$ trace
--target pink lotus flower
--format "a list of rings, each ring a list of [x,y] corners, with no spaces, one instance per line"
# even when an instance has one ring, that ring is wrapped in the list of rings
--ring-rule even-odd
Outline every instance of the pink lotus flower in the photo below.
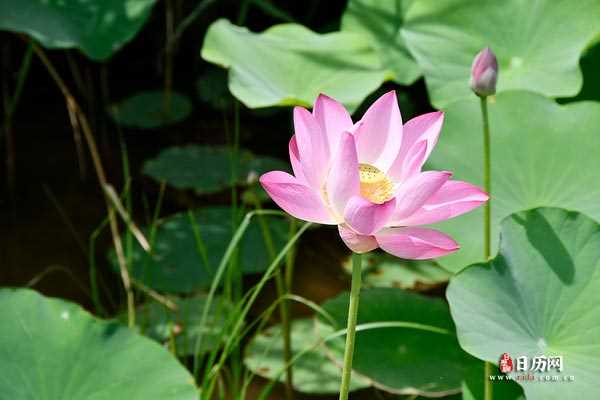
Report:
[[[443,112],[435,112],[419,116],[409,121],[403,126],[395,92],[391,91],[379,98],[355,125],[341,104],[323,94],[317,98],[312,113],[301,107],[294,108],[295,135],[290,139],[289,152],[294,176],[282,171],[272,171],[260,176],[260,182],[273,200],[286,212],[297,218],[316,223],[338,225],[340,236],[349,248],[356,253],[364,253],[380,247],[387,252],[406,259],[429,259],[449,254],[460,248],[455,241],[444,233],[419,226],[442,221],[470,211],[488,200],[489,196],[477,187],[465,182],[450,180],[451,173],[446,171],[421,171],[422,167],[437,141],[444,118]]]

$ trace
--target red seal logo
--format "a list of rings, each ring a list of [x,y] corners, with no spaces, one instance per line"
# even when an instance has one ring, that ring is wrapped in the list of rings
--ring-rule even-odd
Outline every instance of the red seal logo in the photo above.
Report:
[[[511,358],[508,353],[505,353],[501,355],[499,362],[499,366],[500,372],[504,373],[508,373],[512,372],[513,368],[513,362]]]

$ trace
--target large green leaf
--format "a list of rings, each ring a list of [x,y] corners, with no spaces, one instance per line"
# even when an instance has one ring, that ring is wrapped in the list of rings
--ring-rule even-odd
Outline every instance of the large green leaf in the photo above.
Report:
[[[401,84],[412,84],[421,74],[420,69],[408,50],[401,32],[405,12],[413,0],[350,0],[342,17],[342,31],[355,32],[365,36],[370,40],[373,46],[379,53],[383,63],[393,74],[393,80]]]
[[[4,399],[32,400],[47,399],[80,400],[108,400],[117,399],[140,400],[191,400],[199,398],[193,378],[177,360],[158,344],[131,331],[117,322],[104,321],[93,317],[79,306],[63,300],[47,298],[31,290],[23,289],[1,289],[0,294],[0,325],[2,329],[0,336],[0,396]]]
[[[230,149],[225,147],[215,147],[192,145],[182,147],[171,147],[164,150],[155,158],[144,163],[143,172],[159,181],[163,181],[179,189],[193,189],[199,194],[214,193],[229,187],[232,181],[231,162],[232,153]],[[248,182],[248,178],[256,179],[263,173],[273,170],[288,170],[287,166],[283,161],[269,157],[257,157],[248,151],[242,150],[238,155],[237,174],[238,178],[236,183],[241,184]]]
[[[445,330],[447,333],[432,332],[412,327],[392,327],[373,329],[357,332],[354,356],[353,369],[360,374],[372,380],[375,386],[394,393],[439,396],[460,392],[465,371],[476,361],[461,349],[454,332],[454,326],[447,305],[440,299],[428,298],[421,295],[397,289],[384,288],[362,290],[358,314],[358,324],[378,322],[407,322],[430,326]],[[323,308],[332,315],[338,324],[338,328],[346,326],[349,294],[345,293],[323,304]],[[342,338],[327,345],[333,348],[335,354],[343,354],[344,339]]]
[[[0,5],[0,30],[4,30],[25,33],[31,36],[47,48],[78,48],[90,58],[96,60],[103,60],[108,58],[136,35],[146,21],[156,0],[113,0],[93,1],[71,0],[1,0]]]
[[[136,242],[132,251],[131,273],[133,277],[148,286],[157,290],[176,293],[189,293],[201,288],[209,286],[215,271],[232,237],[232,222],[231,209],[226,207],[211,207],[197,210],[192,213],[186,212],[175,214],[159,222],[155,232],[152,253],[145,252]],[[255,217],[250,224],[239,246],[239,266],[243,273],[260,273],[268,266],[270,259],[265,244],[260,224]],[[287,240],[288,230],[286,222],[279,218],[265,217],[277,251]],[[115,269],[118,269],[116,258],[112,252],[109,257]]]
[[[205,325],[201,325],[202,315],[206,302],[206,296],[201,295],[193,297],[175,299],[176,310],[172,310],[161,304],[154,302],[145,304],[136,310],[136,321],[142,333],[168,346],[173,346],[178,356],[187,356],[211,351],[220,345],[228,314],[231,310],[230,304],[223,298],[216,298],[211,305],[210,313]],[[123,323],[127,321],[127,315],[123,314],[120,319]],[[200,345],[196,349],[197,341]],[[199,337],[203,338],[198,342]]]
[[[315,326],[316,321],[309,319],[300,319],[292,321],[292,329],[291,333],[293,358],[302,352],[306,352],[293,363],[293,385],[296,390],[306,393],[319,394],[333,394],[338,393],[341,380],[341,367],[333,363],[325,354],[323,348],[319,343],[320,338],[316,335]],[[285,380],[285,373],[281,373],[285,367],[283,355],[283,337],[280,325],[274,325],[254,337],[246,348],[244,362],[247,367],[254,373],[269,379]],[[370,386],[369,380],[353,374],[350,389],[354,390]],[[333,333],[333,329],[328,326],[321,326],[323,336]],[[343,352],[338,355],[343,357]]]
[[[232,25],[229,21],[221,19],[211,25],[206,35],[202,50],[202,59],[229,68],[229,87],[232,93],[249,108],[256,108],[274,106],[302,105],[310,106],[320,93],[324,93],[335,98],[351,109],[355,109],[367,95],[379,87],[383,81],[391,77],[382,64],[376,51],[372,48],[368,39],[359,34],[350,32],[338,32],[326,34],[317,34],[298,24],[286,24],[276,25],[259,34],[251,32],[245,28]]]
[[[432,103],[440,109],[456,100],[474,95],[470,92],[469,81],[471,64],[474,57],[483,47],[490,46],[497,55],[500,69],[498,91],[520,89],[538,92],[548,96],[574,96],[579,92],[582,82],[578,61],[582,52],[600,30],[600,2],[593,0],[538,0],[534,2],[519,0],[420,0],[412,3],[405,15],[403,34],[408,47],[423,71]]]
[[[527,399],[600,399],[600,388],[597,384],[600,368],[600,295],[600,225],[583,214],[550,208],[540,208],[514,214],[502,222],[502,240],[499,255],[488,263],[471,266],[452,279],[447,292],[453,318],[456,322],[461,347],[479,358],[495,363],[503,353],[508,353],[516,364],[516,357],[527,356],[530,365],[534,356],[563,356],[563,370],[514,372],[509,375],[516,380],[518,375],[532,374],[536,381],[517,381],[523,386]],[[558,377],[556,382],[539,382],[545,375]],[[574,382],[562,381],[567,376],[574,376]]]
[[[145,129],[150,129],[157,128],[182,121],[189,116],[192,110],[192,105],[189,99],[185,96],[175,92],[170,94],[168,104],[163,91],[143,91],[135,94],[111,106],[110,114],[115,122],[121,125],[131,127]]]
[[[600,104],[587,102],[577,103],[561,106],[544,97],[526,92],[507,92],[499,95],[489,106],[491,130],[492,184],[492,244],[495,252],[497,247],[500,221],[511,213],[539,206],[560,207],[580,211],[600,220],[600,186],[597,181],[600,168]],[[429,163],[430,168],[454,171],[454,178],[482,185],[482,126],[478,98],[453,104],[447,111],[445,126]],[[456,254],[438,259],[439,263],[455,272],[472,263],[483,260],[483,208],[437,225],[440,229],[449,233],[463,246]]]

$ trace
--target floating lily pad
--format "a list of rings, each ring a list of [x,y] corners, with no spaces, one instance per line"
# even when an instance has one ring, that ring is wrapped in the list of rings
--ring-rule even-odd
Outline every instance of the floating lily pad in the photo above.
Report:
[[[316,348],[307,352],[295,361],[293,365],[293,385],[295,389],[301,392],[313,394],[334,394],[338,393],[341,380],[341,368],[335,364],[324,354],[322,345],[316,346],[320,339],[316,334],[315,327],[316,322],[311,319],[301,319],[292,321],[292,330],[291,334],[293,356],[314,347]],[[255,336],[247,346],[244,361],[245,365],[254,373],[268,379],[277,379],[285,382],[285,373],[281,374],[285,367],[283,356],[283,339],[280,325],[275,325]],[[369,380],[354,374],[351,379],[350,390],[356,390],[370,386]],[[328,326],[321,326],[323,336],[333,333],[333,329]],[[338,356],[343,357],[343,352]]]
[[[199,194],[204,194],[218,192],[231,186],[232,179],[231,166],[231,149],[224,147],[215,147],[191,145],[183,147],[171,147],[164,150],[155,158],[146,162],[143,168],[143,172],[158,181],[164,181],[177,189],[193,189]],[[260,175],[271,170],[288,170],[287,165],[281,160],[265,156],[257,157],[247,151],[243,150],[238,155],[237,184],[244,184],[250,179],[256,180]]]
[[[600,2],[593,0],[582,0],[575,3],[568,0],[539,0],[534,3],[521,0],[498,1],[494,0],[421,0],[412,2],[405,15],[402,32],[409,49],[423,70],[431,101],[438,108],[443,108],[455,101],[467,97],[475,97],[469,87],[470,68],[474,57],[483,48],[489,45],[497,55],[500,73],[498,83],[498,92],[519,89],[536,92],[553,97],[575,96],[581,88],[582,78],[578,63],[583,51],[599,32]]]
[[[232,222],[231,209],[224,207],[211,207],[194,211],[192,218],[188,212],[176,214],[161,221],[156,229],[152,253],[147,253],[136,242],[132,252],[131,274],[135,279],[156,290],[175,293],[189,293],[210,285],[216,269],[232,237]],[[260,225],[255,216],[239,245],[239,265],[243,273],[258,273],[264,271],[270,262]],[[286,221],[272,216],[265,216],[277,251],[282,248],[287,240],[289,230]],[[116,258],[111,251],[110,259],[115,269],[118,269]],[[196,234],[202,239],[202,246],[198,246]],[[150,237],[148,230],[143,231]]]
[[[423,290],[427,290],[438,286],[447,282],[452,274],[447,271],[432,261],[406,260],[389,255],[386,253],[370,252],[364,256],[363,285],[366,287],[392,287],[404,289]],[[351,259],[348,259],[343,265],[345,270],[351,274]]]
[[[157,128],[179,122],[188,117],[192,110],[192,105],[189,99],[185,96],[174,92],[170,94],[170,102],[166,103],[164,91],[147,91],[138,93],[118,103],[111,106],[110,114],[116,123],[125,126],[144,129],[150,129]]]
[[[48,298],[28,289],[0,289],[0,323],[2,330],[0,337],[0,367],[2,374],[0,381],[0,392],[5,399],[62,399],[95,400],[125,399],[132,400],[196,400],[198,396],[193,377],[169,352],[156,343],[131,331],[117,322],[104,321],[94,317],[77,305],[63,300]]]
[[[108,58],[134,37],[145,23],[156,0],[114,0],[92,1],[70,0],[2,0],[0,4],[0,29],[28,34],[48,48],[78,48],[91,59],[98,60],[104,60]]]
[[[201,326],[202,315],[206,302],[206,296],[197,296],[193,297],[174,300],[178,310],[172,310],[161,304],[154,302],[143,305],[136,310],[136,321],[142,333],[161,343],[171,346],[171,341],[174,340],[177,356],[188,356],[196,354],[201,354],[219,347],[228,314],[231,310],[231,306],[222,298],[214,299],[205,326]],[[196,350],[196,342],[201,335],[200,347]],[[128,321],[125,314],[121,321]]]
[[[229,87],[234,96],[250,108],[297,105],[311,106],[318,95],[324,93],[337,99],[352,110],[358,106],[367,95],[379,87],[383,82],[391,77],[367,38],[353,32],[337,32],[325,34],[318,34],[298,24],[284,24],[276,25],[261,33],[251,32],[245,28],[233,25],[229,21],[221,19],[213,23],[209,28],[205,38],[202,50],[202,59],[229,69]]]
[[[394,81],[405,85],[412,84],[421,74],[420,69],[407,47],[401,32],[405,13],[411,2],[406,0],[350,0],[342,17],[341,30],[349,32],[355,32],[368,38],[373,46],[378,52],[384,65],[392,71]]]
[[[559,207],[583,212],[600,220],[600,188],[596,171],[600,170],[600,103],[582,102],[560,106],[545,97],[526,92],[508,92],[498,95],[495,102],[490,103],[492,186],[491,200],[492,214],[492,237],[493,255],[497,249],[500,221],[512,213],[531,208],[542,206]],[[445,124],[438,144],[429,161],[428,168],[453,171],[455,178],[483,186],[482,157],[483,140],[479,100],[475,98],[454,104],[447,110]],[[475,262],[483,261],[483,207],[470,213],[439,224],[439,229],[452,235],[462,247],[456,254],[440,258],[438,262],[449,270],[455,272]]]
[[[502,354],[507,353],[513,360],[513,370],[509,375],[523,387],[527,399],[600,399],[600,389],[597,384],[597,377],[600,373],[600,309],[596,306],[600,301],[600,225],[583,214],[550,208],[540,208],[511,215],[502,222],[502,240],[498,256],[490,262],[469,267],[452,279],[447,294],[461,346],[470,353],[481,359],[497,363]],[[562,357],[562,371],[552,368],[540,371],[530,370],[533,358],[538,356],[551,357]],[[517,371],[517,357],[527,357],[527,371]],[[518,380],[518,375],[532,375],[535,380]],[[556,376],[557,381],[541,382],[547,376]],[[568,381],[570,376],[574,376],[574,381]]]
[[[447,305],[440,299],[428,298],[418,294],[390,288],[375,288],[362,291],[358,314],[358,323],[387,322],[409,322],[431,326],[445,330],[447,334],[406,327],[388,327],[356,332],[356,338],[353,368],[359,374],[372,380],[375,386],[393,393],[432,396],[442,396],[460,392],[465,372],[476,361],[461,349],[454,332],[454,326]],[[348,308],[348,292],[324,303],[323,308],[332,315],[338,324],[338,328],[346,326]],[[343,354],[344,339],[330,342],[327,347],[333,349],[334,354]]]

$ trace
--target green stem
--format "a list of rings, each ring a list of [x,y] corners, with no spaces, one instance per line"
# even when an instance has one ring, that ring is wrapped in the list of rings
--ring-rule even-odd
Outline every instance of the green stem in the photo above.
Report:
[[[27,78],[30,69],[31,61],[33,53],[33,48],[30,43],[27,48],[20,67],[17,77],[17,82],[13,96],[11,100],[5,117],[11,118],[13,115],[19,102],[25,82]]]
[[[175,41],[172,39],[174,35],[174,13],[172,0],[165,0],[165,31],[166,43],[164,75],[164,86],[163,109],[164,114],[168,117],[171,112],[171,101],[173,81],[173,52]]]
[[[285,277],[285,282],[288,293],[292,294],[293,280],[293,274],[294,272],[296,248],[295,247],[287,254],[286,258]],[[290,226],[288,238],[290,238],[294,236],[297,230],[297,221],[294,217],[290,217]]]
[[[237,192],[238,174],[238,168],[239,162],[238,158],[239,152],[239,138],[240,134],[239,125],[239,103],[235,101],[234,108],[234,123],[233,136],[231,144],[230,163],[231,208],[231,220],[232,232],[237,229],[239,222],[238,196]],[[230,263],[231,265],[228,271],[224,292],[233,304],[239,299],[241,295],[242,280],[241,273],[238,269],[238,254],[237,250],[233,254]]]
[[[293,385],[293,375],[292,366],[290,363],[293,355],[292,349],[290,308],[288,302],[283,302],[282,305],[284,305],[286,320],[282,321],[284,348],[284,360],[289,367],[286,370],[286,390],[287,400],[294,400]],[[292,247],[286,256],[286,263],[284,271],[284,279],[285,295],[292,295],[292,283],[295,258],[295,251],[296,247]],[[297,233],[296,218],[291,217],[289,236],[289,240]]]
[[[5,137],[6,169],[6,173],[7,185],[10,202],[14,217],[16,208],[15,185],[16,178],[15,163],[15,140],[12,125],[13,117],[19,102],[25,82],[29,74],[33,52],[33,46],[29,44],[26,51],[20,66],[17,78],[17,82],[12,99],[6,99],[3,127]],[[8,85],[8,78],[5,84]],[[9,89],[7,85],[7,94]]]
[[[484,207],[484,256],[487,261],[491,256],[491,155],[489,118],[487,104],[487,97],[480,97],[481,110],[483,122],[483,139],[484,163],[483,167],[484,179],[484,190],[490,197]],[[492,371],[492,364],[485,361],[484,368],[484,400],[493,400],[493,392],[492,383],[489,378]]]
[[[355,335],[357,320],[359,301],[361,282],[361,277],[362,255],[354,253],[352,257],[352,279],[349,306],[348,312],[347,331],[342,378],[339,400],[347,400],[349,392],[351,374],[354,349]]]
[[[491,168],[490,145],[490,137],[489,120],[487,106],[487,97],[480,97],[483,122],[484,162],[483,170],[484,174],[484,190],[489,194],[491,194]],[[490,258],[491,254],[491,199],[486,202],[484,209],[484,256],[486,260]]]
[[[238,170],[239,162],[240,132],[240,103],[236,101],[234,107],[234,121],[233,138],[231,160],[231,180],[232,224],[232,231],[235,231],[239,223],[239,214],[241,206],[238,203],[237,185],[239,172]],[[238,302],[241,298],[243,289],[242,274],[240,266],[239,253],[239,249],[236,249],[231,260],[230,277],[232,280],[232,299],[234,304]],[[240,367],[242,363],[241,349],[238,347],[233,350],[231,355],[232,361],[232,391],[236,396],[239,392],[239,384],[241,379],[242,371]]]
[[[292,357],[291,329],[289,324],[291,324],[288,306],[288,302],[282,301],[279,306],[283,340],[283,358],[286,365],[288,364]],[[259,215],[258,217],[267,251],[271,262],[276,258],[276,252],[272,236],[266,220],[263,215]],[[275,272],[275,279],[277,294],[280,299],[289,293],[290,287],[285,282],[280,269]],[[286,400],[293,400],[294,396],[293,391],[293,373],[291,364],[286,371],[285,392]],[[253,190],[253,197],[255,200],[255,206],[258,211],[262,209],[257,193]],[[286,275],[289,260],[286,256]],[[288,255],[292,253],[291,250]]]
[[[131,216],[133,211],[133,207],[131,191],[129,190],[131,177],[127,147],[121,130],[119,128],[118,134],[120,145],[123,179],[127,188],[128,189],[124,192],[126,212],[128,216]],[[128,269],[132,268],[133,262],[133,235],[131,229],[126,229],[124,233],[125,235],[124,245],[126,265]],[[117,196],[115,200],[120,199]],[[83,163],[79,164],[83,166]]]
[[[242,0],[239,10],[238,15],[237,21],[237,25],[243,25],[246,19],[250,1],[248,0]]]
[[[218,375],[232,349],[239,345],[239,333],[243,330],[243,326],[247,324],[245,319],[251,307],[254,303],[267,282],[273,277],[275,272],[287,253],[288,253],[303,233],[310,227],[311,223],[305,223],[280,251],[275,259],[269,266],[259,281],[251,290],[246,300],[238,305],[242,309],[233,312],[237,317],[235,320],[235,325],[231,330],[227,340],[222,350],[218,361],[211,369],[206,381],[210,382],[209,386],[206,391],[203,388],[203,395],[206,394],[206,399],[211,399],[215,379]],[[257,211],[248,214],[240,226],[246,229],[250,216],[254,214],[261,214]],[[230,246],[236,246],[233,238]],[[268,210],[261,212],[266,215]],[[226,251],[224,258],[228,255],[228,251]],[[204,309],[206,310],[206,303]]]
[[[221,284],[221,280],[225,274],[228,266],[230,265],[230,260],[242,237],[249,225],[252,217],[259,214],[270,215],[281,215],[281,212],[273,210],[266,210],[262,211],[254,211],[247,214],[246,215],[234,233],[232,238],[217,268],[211,284],[203,310],[199,326],[206,326],[208,319],[208,313],[211,308],[214,297],[218,288]],[[199,367],[198,358],[198,354],[203,342],[203,335],[199,334],[195,346],[193,368],[192,370],[195,377],[198,372]]]
[[[167,44],[167,47],[173,46],[186,29],[189,28],[196,19],[211,5],[217,1],[215,0],[205,0],[198,2],[196,6],[190,13],[186,18],[184,18],[177,28]]]
[[[88,248],[89,248],[88,254],[90,270],[89,272],[90,276],[90,281],[92,300],[94,304],[97,316],[105,316],[108,314],[102,305],[99,294],[96,263],[96,242],[97,238],[108,223],[108,219],[104,219],[104,221],[94,230],[90,236]]]
[[[196,245],[197,251],[201,258],[203,263],[204,270],[209,277],[213,272],[209,263],[208,252],[200,231],[200,227],[196,218],[193,211],[190,208],[188,211],[188,217],[193,233]]]

